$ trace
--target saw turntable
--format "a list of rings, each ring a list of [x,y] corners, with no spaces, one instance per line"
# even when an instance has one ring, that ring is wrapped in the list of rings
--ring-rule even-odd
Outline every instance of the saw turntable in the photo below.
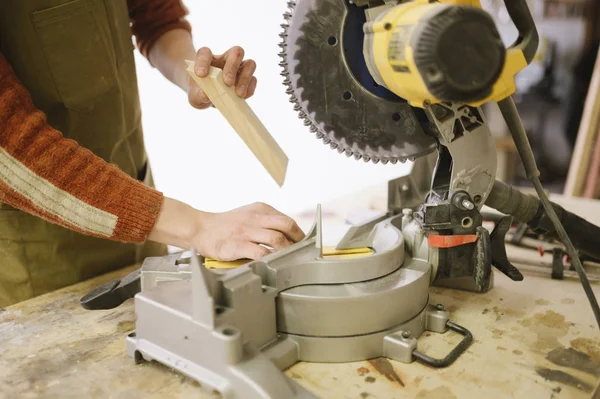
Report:
[[[516,44],[505,49],[493,21],[476,0],[318,0],[289,1],[281,36],[281,64],[287,93],[308,130],[341,153],[369,162],[415,162],[411,174],[389,182],[388,212],[361,225],[352,226],[334,250],[323,248],[320,208],[312,228],[303,241],[258,260],[222,263],[196,255],[195,251],[146,260],[140,270],[91,292],[80,301],[86,309],[110,309],[135,296],[136,331],[127,337],[127,352],[137,361],[159,361],[229,398],[310,398],[315,397],[281,372],[297,362],[348,362],[384,357],[407,363],[418,361],[433,367],[449,367],[474,340],[467,326],[456,325],[444,306],[429,302],[429,286],[434,285],[484,293],[493,287],[492,266],[516,282],[524,277],[507,259],[504,240],[514,218],[543,234],[557,237],[565,244],[598,319],[600,312],[578,258],[577,250],[598,256],[598,228],[549,202],[539,183],[537,168],[511,96],[515,92],[514,76],[534,58],[538,42],[537,31],[525,0],[505,0],[506,7],[520,34]],[[496,150],[481,104],[497,101],[540,198],[525,194],[496,180]],[[443,334],[452,329],[464,338],[444,359],[433,358],[419,350],[418,339],[425,330]],[[491,233],[482,226],[481,209],[485,204],[505,214]]]

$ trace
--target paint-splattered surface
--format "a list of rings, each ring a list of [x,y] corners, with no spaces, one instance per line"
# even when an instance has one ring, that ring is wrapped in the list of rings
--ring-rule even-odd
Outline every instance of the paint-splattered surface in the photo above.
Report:
[[[93,287],[128,273],[129,269],[36,298],[0,311],[0,398],[177,398],[186,397],[215,398],[219,396],[210,394],[198,395],[199,388],[197,384],[157,364],[136,365],[125,353],[125,335],[135,328],[133,304],[131,300],[115,310],[89,312],[79,306],[79,299]]]
[[[577,283],[526,276],[526,281],[516,284],[500,275],[496,275],[496,286],[490,293],[481,295],[438,288],[432,288],[432,303],[442,303],[452,312],[454,321],[470,329],[474,335],[474,343],[456,363],[447,369],[434,370],[415,363],[410,365],[379,359],[373,361],[334,366],[330,365],[298,364],[287,372],[290,376],[323,398],[425,398],[433,399],[456,398],[589,398],[600,381],[600,341],[594,319],[580,287]],[[427,333],[419,341],[419,350],[442,358],[462,337],[452,333],[444,335]],[[598,296],[600,286],[595,287]]]
[[[452,319],[473,331],[475,341],[468,351],[449,369],[433,370],[416,363],[408,365],[382,359],[340,365],[300,363],[286,371],[287,375],[321,398],[410,398],[429,399],[462,398],[589,398],[600,379],[600,343],[591,312],[577,283],[526,276],[523,283],[514,283],[496,274],[496,286],[490,293],[481,295],[438,288],[432,288],[432,302],[444,304],[453,314]],[[134,314],[131,301],[115,310],[88,312],[79,307],[78,299],[91,288],[116,276],[111,275],[22,303],[0,312],[0,397],[15,398],[41,397],[48,398],[94,397],[135,398],[209,398],[217,396],[202,391],[200,386],[157,364],[136,365],[125,353],[125,334],[134,328]],[[442,335],[427,332],[419,341],[419,350],[434,356],[443,357],[461,337],[453,333]]]

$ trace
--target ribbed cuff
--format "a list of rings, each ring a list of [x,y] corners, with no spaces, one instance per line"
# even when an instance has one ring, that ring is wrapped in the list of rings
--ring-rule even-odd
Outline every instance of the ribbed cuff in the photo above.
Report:
[[[162,36],[166,33],[172,30],[178,29],[182,29],[187,31],[191,34],[192,27],[187,20],[181,19],[166,24],[159,27],[155,30],[152,33],[146,40],[140,43],[139,50],[144,57],[149,60],[148,56],[153,46],[158,40]]]
[[[164,199],[163,193],[134,180],[127,195],[123,196],[122,200],[118,205],[116,213],[118,217],[118,221],[114,231],[113,240],[131,243],[141,243],[145,241],[153,228],[155,224]]]

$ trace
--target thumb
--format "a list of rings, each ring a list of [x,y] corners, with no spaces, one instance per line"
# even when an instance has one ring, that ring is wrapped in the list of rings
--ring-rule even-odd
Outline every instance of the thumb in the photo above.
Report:
[[[188,94],[188,98],[189,102],[193,107],[203,109],[209,107],[211,104],[211,102],[207,95],[196,85],[190,87]]]

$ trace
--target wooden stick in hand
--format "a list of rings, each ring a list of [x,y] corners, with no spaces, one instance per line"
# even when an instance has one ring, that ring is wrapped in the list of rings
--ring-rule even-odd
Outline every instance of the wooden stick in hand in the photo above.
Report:
[[[227,86],[224,82],[221,69],[212,67],[208,76],[204,78],[198,77],[194,71],[194,62],[186,61],[188,66],[187,71],[194,80],[209,98],[214,106],[218,109],[280,187],[284,184],[287,169],[288,158],[244,99],[238,96],[233,87]]]

